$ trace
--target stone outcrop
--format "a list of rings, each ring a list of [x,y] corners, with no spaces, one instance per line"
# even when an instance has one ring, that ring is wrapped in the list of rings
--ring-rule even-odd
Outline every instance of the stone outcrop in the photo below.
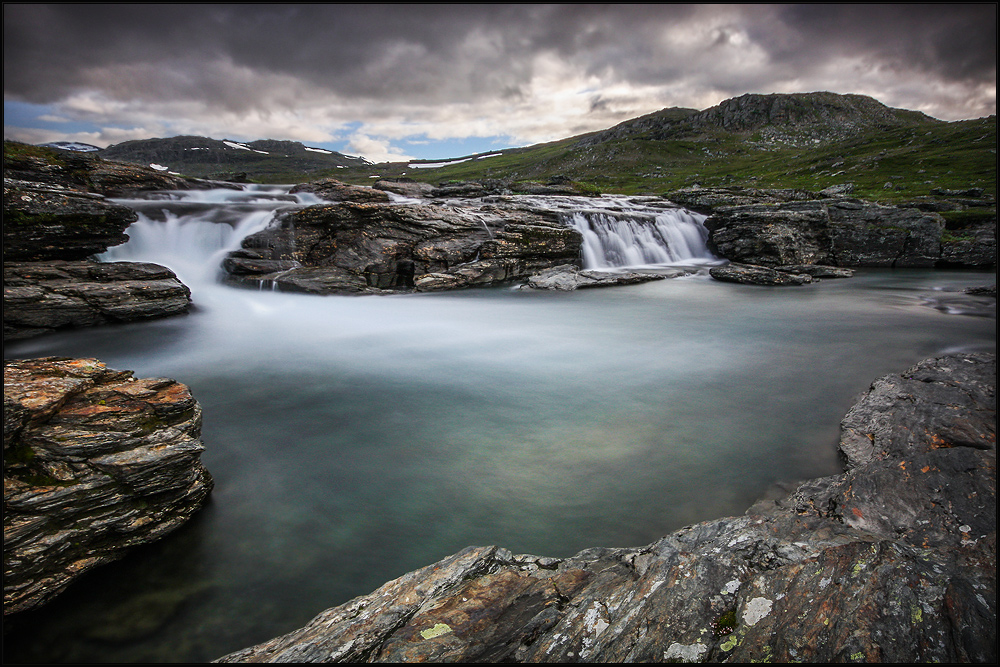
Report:
[[[191,292],[171,270],[156,264],[128,262],[101,263],[90,261],[69,261],[56,260],[49,262],[5,262],[3,269],[4,295],[4,341],[22,339],[66,328],[82,327],[164,317],[187,313],[191,304]]]
[[[381,189],[350,185],[331,178],[301,184],[293,186],[289,191],[290,194],[303,193],[311,193],[326,201],[349,201],[361,203],[388,203],[390,199],[389,195]]]
[[[170,316],[187,312],[191,303],[190,292],[169,269],[154,264],[119,262],[99,265],[92,257],[129,240],[125,230],[139,217],[134,211],[85,188],[108,184],[108,174],[119,173],[116,166],[70,174],[67,165],[33,155],[9,155],[5,149],[3,212],[4,340],[24,338],[60,329]],[[122,178],[114,182],[140,186],[142,180]],[[121,174],[134,173],[139,168],[121,165]],[[157,176],[151,182],[163,188],[168,183]],[[103,165],[104,161],[90,156],[88,164]],[[61,160],[73,164],[73,154]]]
[[[766,266],[821,264],[840,267],[943,267],[990,268],[996,266],[996,217],[987,213],[977,214],[977,223],[957,228],[943,217],[940,212],[996,206],[991,200],[956,202],[935,202],[933,206],[912,202],[897,206],[888,206],[840,196],[828,197],[802,190],[760,190],[748,188],[692,188],[668,193],[670,200],[709,216],[705,222],[709,232],[708,246],[718,255],[737,263]]]
[[[340,202],[335,204],[311,206],[282,213],[272,226],[243,240],[243,249],[234,252],[223,262],[232,282],[253,284],[268,281],[282,289],[320,293],[375,293],[404,290],[430,291],[492,284],[516,280],[560,264],[580,264],[581,234],[561,224],[554,214],[489,204],[411,206],[373,203]]]
[[[843,420],[841,445],[848,467],[843,474],[802,483],[780,499],[760,501],[744,515],[688,526],[642,548],[592,548],[566,559],[514,554],[498,547],[472,547],[322,613],[300,630],[220,658],[217,662],[841,662],[996,662],[996,594],[995,355],[972,354],[926,360],[905,372],[878,379]]]
[[[709,268],[709,274],[717,280],[744,284],[772,286],[801,285],[809,284],[818,279],[849,278],[855,273],[851,269],[814,264],[784,265],[773,267],[735,263]]]
[[[221,183],[183,177],[143,166],[102,159],[92,153],[48,150],[4,140],[4,178],[57,186],[114,197],[119,197],[140,191],[204,189],[225,186]]]
[[[181,526],[205,501],[213,485],[212,478],[201,463],[201,408],[185,386],[167,378],[136,379],[130,371],[114,371],[95,359],[47,358],[4,362],[4,615],[27,610],[51,600],[85,571],[120,558],[129,548],[152,541]]]
[[[773,286],[802,285],[814,282],[811,275],[804,273],[796,273],[783,271],[768,267],[735,263],[711,268],[708,273],[715,279],[725,282],[756,285]]]
[[[395,180],[383,179],[378,180],[373,184],[373,188],[407,197],[416,198],[424,198],[432,196],[434,188],[432,184],[413,181],[404,178],[394,179]]]
[[[45,261],[55,259],[75,260],[84,259],[128,240],[125,230],[139,218],[134,211],[124,206],[107,201],[103,196],[63,187],[32,182],[5,179],[3,201],[3,261]]]

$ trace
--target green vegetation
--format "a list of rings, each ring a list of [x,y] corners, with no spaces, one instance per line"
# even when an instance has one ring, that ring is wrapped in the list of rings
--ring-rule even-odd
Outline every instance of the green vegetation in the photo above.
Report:
[[[439,185],[446,182],[493,181],[517,189],[518,184],[560,183],[581,193],[660,194],[689,186],[722,187],[797,188],[817,192],[833,185],[853,184],[853,196],[890,203],[938,194],[933,191],[980,189],[988,196],[996,196],[996,117],[947,123],[913,111],[890,109],[866,97],[818,93],[796,95],[744,96],[755,109],[735,111],[725,103],[701,113],[690,109],[665,109],[602,131],[538,145],[473,156],[441,167],[413,168],[421,162],[369,164],[358,158],[307,149],[299,143],[263,140],[235,149],[227,142],[196,136],[128,142],[101,151],[101,157],[144,163],[157,162],[194,177],[223,178],[245,173],[249,181],[264,183],[295,183],[330,178],[358,185],[369,185],[379,178],[402,178]],[[72,168],[73,159],[63,151],[19,145],[13,160],[41,157]],[[773,105],[780,104],[778,120],[772,120]],[[8,145],[5,141],[5,163],[8,159]]]
[[[794,145],[764,140],[760,132],[745,134],[710,129],[698,136],[664,140],[649,138],[650,133],[583,146],[579,137],[531,147],[507,150],[502,155],[430,169],[412,169],[405,163],[390,163],[326,172],[320,175],[358,184],[371,184],[374,176],[436,183],[487,179],[544,182],[559,175],[608,193],[635,194],[658,194],[693,185],[807,189],[815,192],[837,184],[852,183],[854,196],[877,201],[894,202],[932,194],[932,190],[980,188],[988,195],[996,195],[996,118],[990,118],[949,123],[923,118],[901,127],[861,131],[847,139]]]

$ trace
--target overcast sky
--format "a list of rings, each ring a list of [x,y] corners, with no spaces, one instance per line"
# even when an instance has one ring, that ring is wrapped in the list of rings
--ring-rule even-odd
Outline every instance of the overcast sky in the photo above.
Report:
[[[10,4],[4,4],[4,137],[30,143],[74,139],[102,147],[129,139],[197,135],[240,140],[289,139],[378,161],[449,157],[555,140],[603,128],[666,107],[707,108],[744,93],[834,92],[867,94],[890,106],[918,110],[947,121],[996,114],[996,4],[876,4],[787,5],[645,4],[630,5],[338,4]]]

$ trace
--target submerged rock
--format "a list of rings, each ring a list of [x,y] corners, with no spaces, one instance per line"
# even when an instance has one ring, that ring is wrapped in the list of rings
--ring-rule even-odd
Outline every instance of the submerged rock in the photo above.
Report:
[[[155,540],[181,526],[204,504],[214,482],[201,462],[201,408],[185,386],[167,378],[136,379],[130,371],[114,371],[95,359],[49,358],[4,362],[4,615],[34,608],[52,599],[84,572],[122,557],[129,548]]]
[[[681,269],[659,273],[617,272],[586,270],[580,270],[572,265],[562,265],[529,277],[526,284],[528,288],[539,289],[569,291],[582,288],[624,285],[660,280],[686,274]]]
[[[996,662],[996,599],[995,354],[971,354],[927,360],[904,373],[879,379],[843,421],[841,447],[847,459],[846,473],[799,484],[783,499],[758,503],[744,515],[691,525],[642,548],[592,548],[565,559],[515,554],[498,547],[471,547],[318,615],[303,628],[221,658],[216,662],[846,662]]]
[[[813,282],[813,277],[807,273],[794,273],[769,267],[733,263],[722,266],[712,267],[709,271],[712,278],[725,282],[769,286],[803,285]]]

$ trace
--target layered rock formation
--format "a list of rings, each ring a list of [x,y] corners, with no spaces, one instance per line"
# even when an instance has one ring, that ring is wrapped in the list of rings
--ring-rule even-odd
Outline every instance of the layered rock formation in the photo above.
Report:
[[[428,291],[487,285],[520,279],[560,264],[580,264],[581,234],[561,224],[555,214],[481,202],[458,206],[443,204],[412,206],[345,201],[283,212],[270,228],[245,238],[242,249],[231,254],[223,263],[234,282],[255,284],[266,280],[282,289],[321,293],[372,293],[390,290]]]
[[[167,378],[136,379],[130,371],[116,371],[93,359],[43,358],[4,362],[4,615],[27,610],[49,601],[85,571],[120,558],[127,549],[159,538],[183,524],[205,502],[214,482],[201,463],[201,408],[185,386]]]
[[[138,218],[135,211],[109,201],[102,195],[68,185],[113,191],[121,187],[166,187],[174,177],[162,177],[154,171],[124,166],[118,167],[89,156],[85,163],[95,167],[89,171],[33,156],[11,157],[5,153],[5,174],[3,204],[4,318],[4,341],[24,338],[64,328],[146,319],[186,313],[190,305],[190,292],[169,269],[158,265],[125,263],[99,264],[88,259],[128,240],[125,230]]]
[[[990,200],[963,200],[948,207],[937,201],[934,207],[915,202],[901,206],[887,206],[845,197],[827,197],[800,190],[758,190],[746,188],[696,188],[668,193],[671,200],[708,215],[709,247],[720,256],[737,263],[777,268],[783,265],[825,265],[841,267],[917,267],[990,268],[996,266],[996,226],[995,203]],[[971,208],[983,211],[980,215],[968,216],[971,222],[952,225],[938,210]]]
[[[167,268],[152,263],[73,261],[54,260],[50,262],[5,262],[3,269],[4,293],[4,341],[22,339],[66,328],[73,328],[157,318],[187,313],[191,303],[191,291]]]
[[[92,153],[45,150],[36,147],[4,140],[4,178],[59,186],[103,195],[109,197],[118,197],[139,191],[203,189],[222,186],[222,184],[184,177],[147,167],[101,159]]]
[[[995,355],[973,354],[926,360],[905,372],[878,380],[843,420],[841,446],[847,462],[846,473],[801,484],[780,500],[759,502],[744,515],[689,526],[645,547],[620,549],[594,548],[565,559],[513,554],[498,547],[473,547],[388,583],[376,591],[321,613],[302,629],[221,658],[217,662],[760,662],[991,662],[996,660],[996,598]]]

